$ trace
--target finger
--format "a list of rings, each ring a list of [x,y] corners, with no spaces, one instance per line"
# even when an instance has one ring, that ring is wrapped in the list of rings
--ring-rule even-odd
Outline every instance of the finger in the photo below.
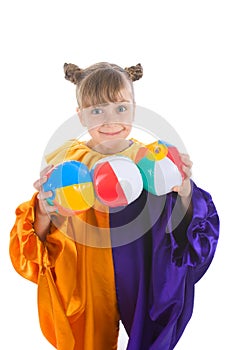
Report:
[[[47,204],[48,203],[44,201],[43,206],[44,204],[44,210],[49,214],[51,214],[55,212],[58,212],[58,208],[55,206],[54,206]]]
[[[189,154],[187,153],[179,152],[180,156],[188,157],[189,159]]]
[[[49,205],[46,201],[41,201],[40,204],[40,209],[42,213],[52,214],[53,213],[57,212],[58,214],[58,210],[56,206]]]
[[[49,170],[50,170],[55,166],[51,165],[49,165],[43,169],[40,173],[40,179],[36,180],[33,185],[35,188],[36,189],[39,191],[41,190],[43,184],[47,181],[48,177],[46,174],[47,174]]]
[[[180,188],[179,186],[174,186],[172,189],[173,192],[179,192]]]
[[[52,197],[53,194],[52,191],[45,192],[41,191],[40,191],[37,196],[38,199],[40,200],[44,200],[48,198]]]
[[[193,164],[193,163],[189,158],[183,157],[182,156],[181,160],[184,165],[190,168],[192,168]]]
[[[190,160],[188,161],[182,162],[184,163],[186,167],[191,168],[192,168],[193,164],[194,163]]]
[[[44,168],[40,173],[40,176],[41,178],[45,176],[48,172],[49,171],[55,166],[51,164],[50,164]]]
[[[41,190],[42,186],[47,180],[47,176],[43,176],[43,177],[35,181],[33,185],[35,189],[37,189],[39,191]]]
[[[187,176],[189,179],[191,177],[192,173],[190,167],[183,165],[182,168],[184,172]]]
[[[181,154],[181,160],[187,167],[191,168],[193,164],[193,163],[190,159],[189,155],[183,154]]]

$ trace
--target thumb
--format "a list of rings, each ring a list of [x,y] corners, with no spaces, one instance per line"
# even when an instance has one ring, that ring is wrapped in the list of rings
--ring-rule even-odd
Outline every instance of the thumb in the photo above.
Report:
[[[172,189],[173,192],[178,192],[179,190],[179,186],[174,186]]]

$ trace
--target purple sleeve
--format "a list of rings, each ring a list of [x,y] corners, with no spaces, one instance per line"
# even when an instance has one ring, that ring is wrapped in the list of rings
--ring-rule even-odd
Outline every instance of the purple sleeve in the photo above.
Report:
[[[184,265],[192,267],[194,272],[194,279],[196,283],[203,275],[206,271],[212,260],[216,249],[219,235],[219,218],[210,194],[199,188],[192,181],[192,215],[191,219],[186,216],[180,222],[177,226],[172,229],[171,240],[173,257],[172,255],[173,262],[178,265]],[[176,213],[174,217],[180,217],[176,215],[180,209],[175,209]],[[174,209],[174,200],[175,196],[173,194],[173,211]]]

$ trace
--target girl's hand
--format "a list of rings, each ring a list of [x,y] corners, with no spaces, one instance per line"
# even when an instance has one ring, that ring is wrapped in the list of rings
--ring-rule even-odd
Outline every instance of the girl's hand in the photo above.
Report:
[[[47,203],[46,199],[52,196],[52,192],[51,191],[45,192],[43,190],[43,186],[42,186],[47,180],[46,172],[47,173],[54,166],[50,165],[41,171],[40,175],[40,179],[36,180],[34,184],[35,189],[39,192],[37,196],[37,202],[35,208],[35,213],[34,228],[35,232],[42,242],[46,240],[46,236],[49,235],[51,222],[49,214],[54,212],[58,209],[54,206],[52,206]]]
[[[39,179],[35,181],[33,185],[35,189],[39,192],[37,196],[38,202],[37,209],[37,213],[41,215],[48,215],[48,214],[56,211],[57,210],[56,206],[52,206],[47,203],[46,199],[51,197],[52,196],[52,192],[51,191],[45,192],[43,190],[43,186],[42,186],[47,180],[47,178],[46,173],[53,168],[53,165],[49,165],[41,171]]]
[[[186,177],[183,181],[181,185],[182,186],[175,186],[173,189],[173,191],[178,193],[178,195],[184,199],[186,198],[190,198],[191,194],[191,184],[190,180],[191,174],[192,176],[191,169],[193,164],[188,154],[186,154],[180,153],[180,155],[181,159],[184,164],[183,166],[183,170],[186,175]]]

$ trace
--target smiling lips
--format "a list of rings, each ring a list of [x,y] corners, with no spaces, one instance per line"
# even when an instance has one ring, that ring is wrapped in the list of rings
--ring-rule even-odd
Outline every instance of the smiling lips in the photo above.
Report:
[[[122,132],[123,130],[122,128],[121,130],[113,132],[104,132],[100,131],[101,134],[107,135],[111,136],[116,135]]]

